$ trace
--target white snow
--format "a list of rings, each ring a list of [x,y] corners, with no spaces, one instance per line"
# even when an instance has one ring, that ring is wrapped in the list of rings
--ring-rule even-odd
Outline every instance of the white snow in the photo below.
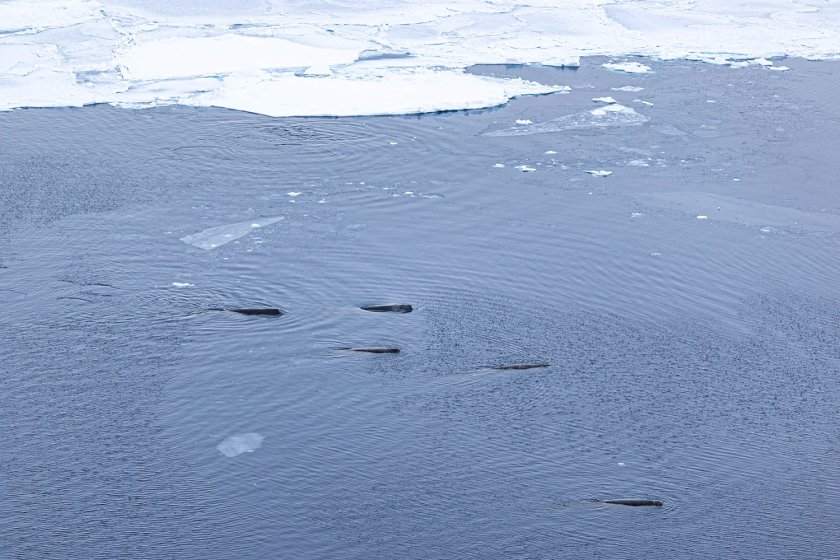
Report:
[[[557,86],[507,78],[494,78],[464,73],[469,66],[482,63],[578,66],[581,56],[612,56],[605,69],[634,75],[649,72],[650,67],[632,56],[697,60],[739,68],[749,66],[784,72],[773,60],[786,56],[825,59],[840,59],[840,3],[813,0],[451,0],[379,0],[375,2],[351,2],[347,0],[255,0],[231,2],[192,0],[0,0],[0,110],[41,106],[77,106],[102,102],[133,108],[173,104],[225,107],[279,116],[396,114],[485,107],[501,104],[518,95],[565,91]]]

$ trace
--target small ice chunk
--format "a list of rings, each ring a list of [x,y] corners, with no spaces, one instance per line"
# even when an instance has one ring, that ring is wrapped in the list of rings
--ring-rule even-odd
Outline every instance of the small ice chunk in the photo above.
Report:
[[[606,96],[604,97],[596,97],[592,99],[592,101],[597,102],[612,104],[617,103],[617,100],[610,96]]]
[[[636,218],[644,216],[644,214],[640,212],[632,212],[631,215],[632,218]]]
[[[636,160],[632,160],[627,163],[628,166],[639,167],[648,167],[649,163],[646,161],[642,159],[634,159]]]
[[[296,197],[302,194],[302,192],[297,192],[293,191],[291,192],[287,192],[286,194],[291,197]]]
[[[733,178],[733,181],[735,182],[739,182],[742,180],[739,178]]]
[[[609,70],[617,72],[632,73],[638,74],[639,73],[647,73],[652,69],[648,66],[637,62],[623,62],[621,63],[608,63],[602,64],[603,67]]]
[[[553,155],[557,154],[557,152],[553,150],[548,150],[544,152],[547,155]]]
[[[625,463],[623,462],[618,462],[617,465],[620,466],[625,466]]]
[[[264,437],[258,433],[253,432],[229,436],[216,447],[220,453],[227,457],[234,457],[246,452],[249,453],[261,447]]]
[[[389,145],[398,145],[398,142],[394,141],[389,141]]]
[[[194,284],[185,282],[172,282],[172,286],[179,288],[187,287],[191,287],[195,285]]]
[[[706,103],[712,104],[717,103],[717,101],[712,99],[708,99],[707,98]]]
[[[639,92],[644,90],[644,88],[643,87],[633,86],[623,86],[621,87],[616,87],[610,88],[614,91],[633,92]]]
[[[767,68],[768,70],[777,71],[788,71],[790,67],[784,66],[768,66]]]
[[[761,233],[774,233],[778,231],[776,227],[770,226],[765,226],[760,228]]]
[[[533,121],[532,121],[528,119],[518,119],[514,122],[518,125],[526,125],[533,124]]]
[[[505,166],[505,165],[501,163],[497,163],[493,165],[495,166],[493,167],[498,168],[504,168]]]
[[[406,191],[402,194],[409,196],[414,195],[414,192],[412,191]]]
[[[322,199],[316,202],[319,204],[325,204],[326,202],[326,200],[324,199]]]
[[[651,102],[639,99],[635,99],[634,102],[642,103],[643,104],[648,106],[652,106],[655,105]]]
[[[593,176],[600,177],[605,177],[610,175],[614,172],[606,170],[605,170],[588,170],[585,172]]]
[[[653,257],[659,257],[663,254],[661,252],[654,251],[649,253],[649,255]]]
[[[629,114],[635,114],[635,111],[632,109],[617,103],[613,103],[596,109],[591,110],[590,113],[595,116],[604,116],[610,113]]]
[[[519,169],[520,171],[527,172],[532,172],[536,171],[536,169],[527,165],[522,165],[516,166],[516,169]]]
[[[697,215],[696,218],[698,220],[707,220],[708,218],[708,216],[704,215]]]

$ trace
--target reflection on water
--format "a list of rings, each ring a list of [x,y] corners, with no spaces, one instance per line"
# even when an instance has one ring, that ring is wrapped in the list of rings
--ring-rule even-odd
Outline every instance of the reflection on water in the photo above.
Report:
[[[593,63],[575,73],[585,93],[521,100],[497,111],[409,118],[276,120],[224,111],[87,109],[12,112],[1,116],[7,134],[0,152],[0,318],[1,354],[0,535],[11,558],[591,558],[612,556],[765,558],[830,557],[837,548],[837,368],[840,364],[836,196],[819,177],[800,175],[803,154],[831,165],[837,130],[825,119],[801,124],[823,109],[808,83],[827,74],[775,74],[663,63],[646,82],[648,124],[525,136],[483,136],[481,132],[588,111],[596,94],[619,97],[632,77],[611,75]],[[695,88],[698,72],[709,86],[766,95],[765,105],[734,95],[711,106]],[[739,117],[748,109],[780,136],[742,144],[754,121]],[[619,498],[662,500],[662,508],[619,507],[595,501]],[[282,308],[284,315],[270,318],[212,311],[256,307]],[[714,118],[716,137],[665,134],[666,130],[693,130]],[[362,306],[411,304],[411,313],[371,313]],[[349,352],[346,348],[400,348],[400,353]],[[494,369],[510,364],[549,364],[532,369]],[[589,177],[590,169],[610,169],[609,177]]]

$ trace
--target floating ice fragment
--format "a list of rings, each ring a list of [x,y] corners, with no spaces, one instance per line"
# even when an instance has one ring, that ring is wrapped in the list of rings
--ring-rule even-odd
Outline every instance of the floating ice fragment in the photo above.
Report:
[[[497,163],[493,165],[495,166],[493,167],[498,168],[504,168],[505,166],[505,165],[501,163]]]
[[[526,125],[533,124],[533,121],[532,121],[528,119],[518,119],[514,122],[518,125]]]
[[[617,103],[613,103],[590,111],[591,114],[597,116],[604,116],[610,113],[635,114],[635,111],[632,109]]]
[[[414,192],[412,191],[406,191],[402,194],[409,196],[414,195]]]
[[[621,87],[616,87],[610,88],[614,91],[633,92],[639,92],[644,90],[644,88],[643,87],[633,86],[623,86]]]
[[[704,215],[697,215],[696,218],[698,220],[707,220],[708,218],[708,216]]]
[[[389,141],[389,145],[398,145],[398,142],[394,141]]]
[[[739,182],[742,180],[739,178],[733,178],[733,181],[735,182]]]
[[[776,227],[770,226],[765,226],[760,228],[761,233],[774,233],[778,231]]]
[[[649,255],[653,257],[658,257],[662,255],[662,253],[654,251],[649,253]]]
[[[254,229],[270,225],[284,219],[281,215],[280,217],[264,218],[259,223],[243,222],[212,227],[197,233],[185,236],[180,239],[183,242],[205,250],[210,250],[216,248],[246,235]]]
[[[617,103],[617,100],[610,96],[607,96],[603,97],[596,97],[592,99],[595,102],[600,102],[604,103],[613,104]]]
[[[608,63],[602,64],[603,67],[611,71],[628,73],[646,73],[651,70],[649,66],[636,62],[624,62],[620,63]]]
[[[614,172],[606,170],[605,170],[588,170],[585,172],[593,176],[600,177],[605,177],[610,175]]]
[[[776,71],[788,71],[790,67],[784,66],[771,66],[766,68],[769,70]]]
[[[632,212],[631,215],[631,217],[636,218],[644,216],[644,214],[640,212]]]
[[[554,119],[529,125],[485,131],[482,136],[499,137],[518,136],[583,129],[612,127],[635,126],[648,122],[649,118],[638,113],[633,109],[619,104],[611,104],[588,111],[567,115]]]
[[[249,453],[259,448],[264,440],[264,437],[258,433],[247,433],[235,435],[227,438],[216,447],[220,453],[227,457],[234,457],[246,452]]]
[[[532,172],[536,171],[536,169],[527,165],[522,165],[516,166],[516,169],[518,169],[524,172]]]
[[[648,167],[649,163],[646,161],[642,159],[634,159],[636,160],[632,160],[627,163],[628,166],[639,167]]]
[[[553,150],[548,150],[544,152],[547,155],[553,155],[557,154],[557,152]]]
[[[717,101],[712,99],[708,99],[707,98],[706,103],[712,104],[717,103]]]
[[[286,194],[291,197],[296,197],[302,194],[302,192],[297,192],[293,191],[286,193]]]
[[[317,201],[318,204],[325,204],[326,202],[325,198]]]
[[[648,106],[652,106],[655,105],[651,102],[639,99],[635,99],[634,102],[642,103],[643,104]]]
[[[172,282],[172,286],[179,288],[187,287],[191,287],[195,285],[194,284],[185,282]]]

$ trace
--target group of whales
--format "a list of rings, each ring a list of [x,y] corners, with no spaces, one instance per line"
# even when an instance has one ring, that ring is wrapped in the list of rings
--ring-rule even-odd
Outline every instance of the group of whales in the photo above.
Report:
[[[209,310],[216,311],[227,311],[250,316],[280,316],[284,314],[282,310],[278,308],[265,307],[267,308],[234,308],[230,309],[214,308]],[[594,501],[607,504],[639,507],[640,506],[662,506],[663,502],[658,500],[642,499],[610,499],[606,500],[592,500]],[[384,305],[361,306],[361,310],[372,312],[408,313],[413,312],[413,306],[409,304],[390,304]],[[384,354],[399,353],[401,349],[394,347],[345,347],[339,349],[365,353]],[[500,365],[490,368],[497,370],[525,370],[539,368],[548,368],[550,364],[541,362],[539,363],[520,363]]]

